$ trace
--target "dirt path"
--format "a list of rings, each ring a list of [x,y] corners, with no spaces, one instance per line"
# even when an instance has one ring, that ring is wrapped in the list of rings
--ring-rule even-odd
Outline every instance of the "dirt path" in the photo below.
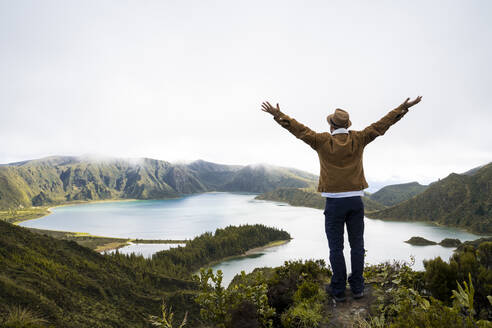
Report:
[[[325,313],[329,314],[329,322],[321,325],[320,328],[352,328],[358,317],[359,318],[364,319],[368,317],[371,304],[375,301],[375,297],[373,294],[373,287],[370,285],[366,285],[364,297],[358,300],[352,299],[352,293],[348,287],[346,293],[348,299],[344,302],[336,302],[329,296],[329,302],[325,309]]]

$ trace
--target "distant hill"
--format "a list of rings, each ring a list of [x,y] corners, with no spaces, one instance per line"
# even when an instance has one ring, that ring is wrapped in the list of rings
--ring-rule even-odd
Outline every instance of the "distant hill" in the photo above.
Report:
[[[456,174],[452,173],[447,177],[431,184],[425,191],[408,200],[386,209],[369,214],[371,218],[411,221],[428,221],[449,226],[463,227],[474,232],[488,234],[492,233],[492,162],[478,169],[473,175]]]
[[[265,200],[270,200],[284,202],[294,206],[301,206],[321,209],[325,209],[325,198],[313,190],[308,190],[296,188],[280,188],[257,196],[256,199]],[[386,207],[372,200],[367,196],[362,197],[364,203],[365,209],[367,212],[380,210]]]
[[[392,206],[402,202],[411,198],[421,193],[426,190],[428,186],[421,185],[417,182],[412,182],[410,183],[398,184],[386,186],[374,193],[370,195],[370,199],[382,204],[386,206]]]
[[[145,158],[137,160],[115,159],[97,160],[81,157],[54,156],[45,158],[8,164],[0,166],[0,209],[5,209],[58,204],[70,201],[116,199],[159,199],[209,191],[265,192],[281,187],[305,188],[314,186],[317,182],[317,176],[294,169],[263,165],[251,165],[245,166],[216,164],[200,160],[187,164],[174,164],[164,161]]]

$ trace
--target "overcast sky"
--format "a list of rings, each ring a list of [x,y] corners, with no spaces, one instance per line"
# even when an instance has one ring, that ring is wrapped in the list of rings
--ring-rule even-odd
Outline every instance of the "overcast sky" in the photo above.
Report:
[[[42,1],[0,0],[0,163],[57,155],[95,154],[122,157],[148,157],[172,161],[201,159],[228,164],[266,163],[297,168],[319,174],[317,153],[276,124],[269,115],[259,110],[262,101],[278,102],[285,113],[319,132],[329,130],[325,118],[337,107],[349,110],[354,129],[361,129],[377,120],[409,97],[423,95],[423,100],[401,121],[367,147],[364,156],[366,176],[373,183],[415,181],[426,183],[492,161],[492,1],[327,1],[232,1],[183,0],[139,1]]]

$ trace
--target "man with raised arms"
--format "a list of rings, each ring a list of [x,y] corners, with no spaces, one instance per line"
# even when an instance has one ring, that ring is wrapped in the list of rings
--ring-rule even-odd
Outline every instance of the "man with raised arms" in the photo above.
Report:
[[[330,127],[330,132],[317,133],[292,118],[281,112],[279,105],[273,106],[268,102],[262,103],[262,110],[272,115],[275,121],[295,136],[305,142],[318,153],[320,165],[320,173],[318,185],[318,191],[326,200],[324,213],[325,217],[325,229],[330,250],[330,261],[333,274],[328,291],[336,301],[341,302],[346,300],[345,292],[347,280],[346,266],[343,252],[344,244],[344,228],[346,224],[351,251],[351,265],[352,271],[348,279],[353,297],[357,299],[364,296],[364,281],[363,277],[364,257],[364,206],[361,198],[364,194],[364,189],[368,187],[364,174],[363,165],[363,152],[365,147],[376,138],[382,135],[408,112],[409,108],[420,102],[423,97],[419,96],[411,102],[409,97],[399,106],[391,111],[384,117],[360,131],[348,130],[351,125],[348,112],[337,107],[333,114],[328,115],[326,119]]]

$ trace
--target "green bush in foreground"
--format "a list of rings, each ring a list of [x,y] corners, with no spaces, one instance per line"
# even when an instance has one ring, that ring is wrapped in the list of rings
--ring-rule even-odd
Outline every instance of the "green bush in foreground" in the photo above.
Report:
[[[173,324],[174,320],[174,313],[171,306],[168,310],[168,308],[165,302],[164,301],[161,307],[161,316],[156,316],[150,315],[149,320],[152,325],[152,326],[164,328],[174,328],[172,327],[182,328],[186,325],[187,321],[188,312],[186,312],[182,321],[179,325],[180,326],[176,326]]]
[[[442,261],[439,257],[428,261],[424,261],[425,271],[424,277],[426,288],[431,295],[449,305],[451,304],[451,298],[453,291],[458,289],[458,282],[462,283],[470,280],[469,285],[475,286],[474,301],[474,307],[477,317],[483,319],[492,320],[492,308],[487,298],[492,292],[492,242],[485,241],[476,246],[465,246],[462,251],[455,252],[451,257],[449,263]]]
[[[360,328],[434,327],[461,328],[484,328],[492,325],[487,316],[492,306],[492,296],[488,295],[484,298],[488,303],[479,305],[481,301],[480,293],[490,292],[487,279],[476,280],[473,275],[483,273],[483,268],[491,264],[487,262],[489,246],[482,243],[474,248],[460,251],[453,255],[449,264],[438,259],[432,260],[439,265],[448,265],[443,277],[440,271],[427,266],[430,270],[421,272],[412,270],[413,258],[410,263],[402,262],[385,263],[367,266],[364,273],[367,284],[371,286],[373,300],[369,298],[370,303],[369,316],[365,318],[358,318],[354,316],[352,324]],[[317,261],[287,261],[280,267],[256,269],[252,274],[236,276],[227,289],[221,286],[221,275],[214,276],[211,271],[206,275],[207,281],[202,278],[201,285],[202,294],[196,300],[201,308],[203,319],[214,327],[253,328],[257,327],[288,328],[314,328],[338,319],[328,314],[330,307],[323,287],[332,275],[322,260]],[[450,286],[450,296],[438,288],[447,290],[448,284],[437,284],[437,280],[449,277],[459,277],[467,271],[467,280],[456,280]],[[245,296],[247,288],[260,288],[263,304]],[[260,320],[266,308],[269,314],[267,320]],[[208,285],[210,278],[215,285]],[[461,263],[453,266],[453,261]],[[236,289],[242,292],[235,293]]]
[[[200,276],[196,278],[199,282],[201,291],[196,299],[201,308],[201,317],[206,322],[220,328],[261,327],[318,327],[323,317],[322,313],[323,303],[326,298],[324,290],[324,284],[331,275],[323,260],[310,261],[288,261],[282,266],[271,269],[257,269],[247,276],[244,272],[234,278],[227,289],[222,286],[222,274],[219,270],[216,276],[210,271],[201,270]]]
[[[298,287],[293,297],[293,305],[285,312],[281,316],[281,322],[283,327],[290,328],[311,328],[318,327],[323,318],[322,311],[322,307],[323,303],[326,298],[325,291],[319,283],[309,280],[304,280]]]
[[[371,313],[372,317],[367,320],[359,320],[358,327],[386,327],[461,327],[491,327],[490,314],[492,308],[491,295],[485,295],[491,291],[487,274],[491,270],[485,270],[489,264],[483,259],[488,257],[484,252],[490,251],[488,244],[482,243],[475,249],[471,248],[455,253],[448,264],[439,258],[425,262],[426,271],[422,272],[413,271],[408,263],[402,262],[386,263],[367,267],[365,273],[366,281],[374,284],[376,300],[372,305]],[[466,272],[468,278],[461,278]],[[453,277],[460,279],[452,282]],[[482,279],[473,279],[474,276]]]
[[[26,308],[23,308],[19,306],[15,306],[10,308],[3,321],[0,320],[1,327],[10,328],[48,328],[48,324],[46,320],[40,317],[40,315]]]
[[[260,272],[256,278],[256,284],[250,285],[246,285],[242,283],[236,284],[231,288],[226,289],[222,285],[222,272],[219,270],[215,276],[211,269],[205,270],[201,268],[200,276],[195,278],[199,282],[200,292],[195,300],[201,305],[200,315],[204,321],[210,323],[219,328],[240,327],[240,326],[270,328],[273,323],[272,318],[275,312],[273,308],[268,305],[267,286],[263,281],[263,279]],[[240,274],[245,277],[244,271]],[[208,284],[210,279],[213,284]]]

